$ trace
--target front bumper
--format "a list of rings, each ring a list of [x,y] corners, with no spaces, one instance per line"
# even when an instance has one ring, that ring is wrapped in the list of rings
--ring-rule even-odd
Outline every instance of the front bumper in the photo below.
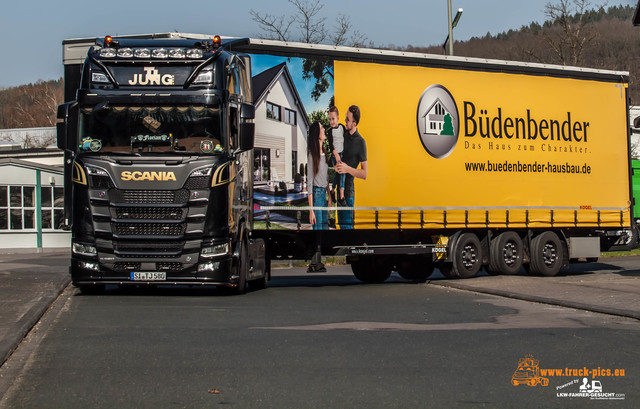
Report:
[[[126,263],[119,269],[109,268],[108,264],[88,259],[72,257],[70,269],[73,284],[77,286],[101,284],[130,285],[181,285],[204,286],[237,286],[237,276],[233,275],[233,261],[231,257],[203,261],[178,271],[164,270],[163,266],[167,264],[165,260],[146,260],[139,268],[127,269]],[[167,275],[164,280],[133,280],[131,275],[135,272],[161,272]],[[198,271],[198,265],[211,262],[211,268],[203,271]],[[87,268],[88,263],[91,268]]]

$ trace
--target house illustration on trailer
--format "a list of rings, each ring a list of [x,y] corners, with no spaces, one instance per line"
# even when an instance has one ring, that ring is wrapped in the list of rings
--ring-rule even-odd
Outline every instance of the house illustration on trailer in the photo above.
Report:
[[[277,181],[290,182],[294,180],[294,175],[299,172],[299,165],[307,162],[307,150],[306,137],[310,124],[302,102],[286,64],[282,63],[253,76],[252,80],[253,90],[253,100],[256,111],[255,118],[256,128],[254,148],[254,179],[257,183],[269,181]]]
[[[445,122],[445,117],[449,112],[438,97],[434,102],[423,117],[424,122],[425,120],[425,125],[424,129],[426,134],[439,134],[442,132]]]

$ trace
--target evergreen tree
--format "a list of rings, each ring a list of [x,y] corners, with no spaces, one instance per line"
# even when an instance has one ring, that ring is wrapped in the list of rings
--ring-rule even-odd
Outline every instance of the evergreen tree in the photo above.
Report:
[[[443,128],[440,134],[441,135],[449,135],[453,136],[454,134],[454,130],[453,128],[451,115],[447,113],[444,117],[444,123]]]

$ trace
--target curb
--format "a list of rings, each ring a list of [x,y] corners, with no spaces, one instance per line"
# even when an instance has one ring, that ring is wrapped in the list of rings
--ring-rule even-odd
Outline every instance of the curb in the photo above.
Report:
[[[71,281],[70,277],[61,282],[59,287],[55,291],[48,295],[41,297],[17,322],[15,326],[16,331],[9,335],[0,345],[0,367],[4,365],[20,344],[34,327],[51,307],[55,301],[69,285]]]
[[[493,295],[509,298],[551,305],[555,305],[569,308],[573,308],[596,313],[600,313],[634,319],[640,320],[640,313],[635,311],[613,308],[602,306],[597,306],[576,302],[525,294],[506,291],[475,287],[457,283],[445,281],[429,281],[428,284],[468,291]]]

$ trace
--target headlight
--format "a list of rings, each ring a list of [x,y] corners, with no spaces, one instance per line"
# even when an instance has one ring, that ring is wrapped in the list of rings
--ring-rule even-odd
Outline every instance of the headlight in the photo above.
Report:
[[[186,53],[187,58],[198,59],[202,58],[203,56],[203,51],[200,49],[188,49]]]
[[[169,57],[172,58],[177,58],[184,59],[186,54],[184,49],[170,49],[169,52]]]
[[[78,263],[80,268],[87,269],[95,271],[100,271],[99,264],[94,262],[89,262],[81,261]]]
[[[197,77],[194,81],[193,84],[199,84],[212,83],[213,81],[213,71],[202,71]]]
[[[76,254],[88,256],[95,256],[97,255],[97,251],[95,247],[95,246],[78,243],[74,242],[72,246],[72,250],[74,254]]]
[[[110,82],[106,74],[99,72],[92,72],[92,80],[90,80],[94,83],[108,83]]]
[[[135,49],[134,52],[134,56],[137,58],[149,58],[151,54],[150,50],[145,48],[141,48],[143,49]]]
[[[100,176],[110,177],[109,173],[104,169],[103,168],[87,165],[87,172],[89,175]]]
[[[105,58],[112,58],[116,57],[117,52],[115,48],[102,48],[100,51],[100,57]]]
[[[158,49],[154,49],[152,52],[152,57],[155,58],[159,58],[166,59],[168,56],[168,51],[165,49],[162,48]]]
[[[209,176],[212,174],[213,168],[211,167],[207,167],[203,168],[200,168],[193,171],[191,173],[188,177],[202,177]]]
[[[118,50],[117,55],[118,57],[125,58],[129,58],[133,57],[133,50],[130,48],[122,48]]]
[[[227,241],[226,243],[219,244],[212,246],[207,247],[203,247],[201,251],[201,257],[208,258],[220,256],[228,255],[230,251],[230,245]]]
[[[198,267],[198,272],[209,271],[214,271],[218,269],[220,264],[220,262],[206,262],[208,263],[199,264]]]

